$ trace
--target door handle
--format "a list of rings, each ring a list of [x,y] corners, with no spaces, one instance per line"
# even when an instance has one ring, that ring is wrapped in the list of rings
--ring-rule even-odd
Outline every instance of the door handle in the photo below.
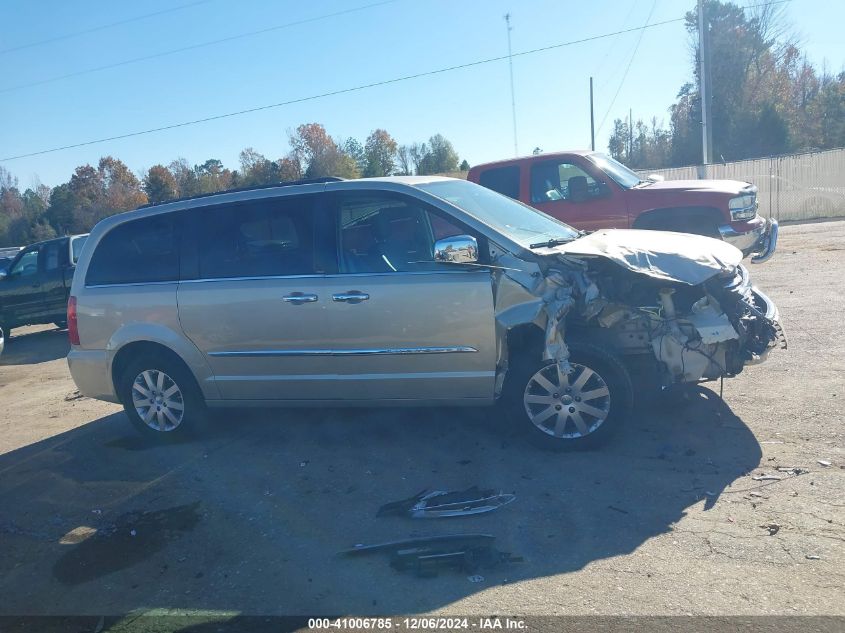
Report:
[[[284,302],[290,303],[297,305],[305,303],[309,303],[318,301],[318,296],[315,294],[296,292],[288,295],[286,295],[282,298]]]
[[[345,293],[332,294],[332,300],[336,302],[359,303],[369,299],[369,295],[370,294],[358,291],[349,291]]]

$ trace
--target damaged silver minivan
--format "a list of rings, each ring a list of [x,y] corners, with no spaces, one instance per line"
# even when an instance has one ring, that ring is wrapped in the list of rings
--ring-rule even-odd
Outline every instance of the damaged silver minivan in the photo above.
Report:
[[[81,394],[123,404],[130,419],[144,433],[168,439],[202,423],[205,407],[383,405],[500,405],[508,421],[555,449],[594,446],[624,421],[633,403],[632,370],[665,387],[733,376],[785,343],[775,304],[751,284],[737,248],[707,237],[651,231],[605,230],[586,235],[528,206],[469,182],[439,177],[397,177],[355,180],[324,179],[223,193],[151,206],[107,218],[93,229],[76,268],[68,309],[71,372]]]

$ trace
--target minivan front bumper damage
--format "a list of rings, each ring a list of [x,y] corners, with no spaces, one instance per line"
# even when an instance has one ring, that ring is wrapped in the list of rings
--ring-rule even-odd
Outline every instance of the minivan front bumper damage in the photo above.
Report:
[[[693,383],[737,375],[747,365],[762,362],[773,347],[787,348],[776,304],[750,283],[747,270],[741,265],[742,253],[728,244],[705,237],[646,231],[600,231],[563,246],[533,251],[534,257],[523,259],[503,252],[494,257],[496,323],[499,343],[496,396],[501,392],[508,365],[508,332],[514,327],[531,324],[543,331],[542,360],[558,362],[563,371],[570,372],[568,344],[582,339],[603,346],[620,357],[651,357],[662,385]]]

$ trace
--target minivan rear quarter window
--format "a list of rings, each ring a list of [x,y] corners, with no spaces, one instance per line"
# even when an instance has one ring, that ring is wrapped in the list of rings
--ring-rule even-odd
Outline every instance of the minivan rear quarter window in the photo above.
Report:
[[[101,239],[94,252],[86,276],[86,286],[98,285],[174,281],[179,279],[179,235],[180,215],[168,213],[129,221],[114,228]]]
[[[479,183],[480,185],[514,199],[519,199],[519,166],[507,166],[485,170],[480,174]]]

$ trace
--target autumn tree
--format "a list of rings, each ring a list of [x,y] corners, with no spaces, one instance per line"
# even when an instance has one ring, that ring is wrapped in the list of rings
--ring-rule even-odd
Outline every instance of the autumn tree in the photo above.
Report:
[[[333,176],[348,178],[356,178],[360,176],[355,160],[343,151],[320,124],[312,123],[298,126],[295,131],[288,132],[288,138],[291,149],[291,160],[300,165],[305,178],[315,178]]]
[[[178,197],[178,191],[176,179],[172,173],[165,167],[159,164],[150,168],[143,179],[142,188],[146,194],[150,203],[155,204],[161,203]]]
[[[365,176],[372,177],[389,176],[395,171],[397,150],[398,145],[396,141],[391,137],[389,133],[382,129],[375,129],[368,137],[365,143],[366,163]]]

